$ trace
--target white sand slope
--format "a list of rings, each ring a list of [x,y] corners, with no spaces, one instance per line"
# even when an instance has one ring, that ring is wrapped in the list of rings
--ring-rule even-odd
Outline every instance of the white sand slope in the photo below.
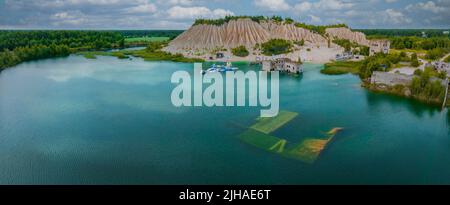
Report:
[[[367,40],[365,34],[358,32],[351,31],[351,30],[347,28],[342,27],[340,28],[328,28],[327,27],[326,32],[331,38],[336,39],[346,39],[359,44],[362,45],[368,46],[369,44],[369,40]]]
[[[326,44],[327,40],[320,35],[305,29],[297,27],[291,24],[278,24],[268,21],[262,22],[261,24],[251,20],[252,19],[239,19],[237,20],[233,20],[221,26],[209,25],[195,25],[183,33],[171,42],[166,50],[171,51],[191,49],[205,49],[228,48],[233,48],[243,45],[250,48],[257,44],[260,44],[276,38],[288,40],[303,40],[316,44]]]

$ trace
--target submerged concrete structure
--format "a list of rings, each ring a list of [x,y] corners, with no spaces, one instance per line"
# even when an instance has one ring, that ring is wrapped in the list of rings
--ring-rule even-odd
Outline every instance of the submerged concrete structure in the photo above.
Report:
[[[303,72],[303,68],[301,63],[300,62],[292,61],[291,59],[287,58],[275,58],[277,59],[269,60],[263,60],[262,63],[262,70],[265,71],[278,71],[282,72],[299,74]]]

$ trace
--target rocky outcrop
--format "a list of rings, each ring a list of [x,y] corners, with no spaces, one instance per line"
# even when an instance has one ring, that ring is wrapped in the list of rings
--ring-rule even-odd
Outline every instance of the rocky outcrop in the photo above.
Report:
[[[294,24],[278,24],[271,22],[263,22],[261,25],[267,30],[268,30],[271,36],[271,38],[275,38],[289,40],[298,41],[303,39],[304,40],[312,44],[327,44],[327,40],[322,36],[309,30],[295,26]]]
[[[378,84],[390,86],[401,85],[407,86],[408,85],[412,82],[414,76],[412,75],[406,75],[394,73],[383,72],[375,71],[372,75],[370,81],[371,79],[371,84]]]
[[[327,44],[327,40],[323,37],[306,29],[300,28],[292,24],[275,23],[271,21],[264,21],[260,23],[247,19],[239,19],[237,20],[232,20],[220,26],[212,25],[195,25],[183,33],[171,42],[165,50],[172,51],[179,50],[202,49],[231,48],[237,47],[243,45],[251,48],[257,44],[260,44],[276,38],[297,41],[304,39],[306,43],[317,44]]]
[[[327,28],[326,31],[326,35],[327,33],[329,37],[333,39],[346,39],[353,42],[357,43],[361,45],[369,46],[369,40],[367,40],[365,34],[358,32],[351,31],[349,28],[342,27],[340,28]]]

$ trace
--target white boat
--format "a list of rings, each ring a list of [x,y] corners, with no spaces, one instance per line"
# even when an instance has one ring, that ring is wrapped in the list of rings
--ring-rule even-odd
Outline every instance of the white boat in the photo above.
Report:
[[[225,65],[219,65],[213,64],[211,68],[207,69],[206,71],[202,70],[201,73],[204,74],[209,73],[222,72],[235,71],[239,69],[236,67],[232,67],[232,64],[230,62],[226,62],[228,63],[224,66]]]

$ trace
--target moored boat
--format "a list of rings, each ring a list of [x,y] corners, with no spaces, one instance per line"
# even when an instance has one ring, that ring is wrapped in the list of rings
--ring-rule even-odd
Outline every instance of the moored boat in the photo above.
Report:
[[[227,62],[226,65],[219,65],[213,64],[211,68],[207,69],[206,71],[204,70],[201,71],[202,74],[211,73],[220,72],[224,72],[235,71],[239,69],[236,67],[232,67],[232,66],[231,62]]]

